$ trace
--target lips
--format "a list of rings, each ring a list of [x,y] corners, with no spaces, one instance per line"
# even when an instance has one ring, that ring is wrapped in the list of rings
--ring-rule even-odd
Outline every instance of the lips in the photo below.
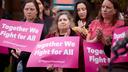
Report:
[[[31,17],[31,15],[29,14],[26,15],[29,17]]]

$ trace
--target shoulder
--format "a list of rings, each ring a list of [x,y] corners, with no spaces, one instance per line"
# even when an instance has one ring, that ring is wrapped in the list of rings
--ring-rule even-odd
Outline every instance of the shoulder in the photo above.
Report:
[[[118,26],[124,26],[125,24],[126,23],[122,20],[117,20],[115,25]]]
[[[55,33],[53,33],[46,35],[45,38],[48,38],[55,37]]]
[[[96,19],[97,20],[93,20],[89,26],[90,27],[88,28],[93,27],[97,26],[101,24],[100,21]]]
[[[36,18],[34,21],[34,23],[44,24],[44,21],[39,18]]]
[[[92,23],[99,23],[101,22],[97,19],[96,19],[91,22]]]

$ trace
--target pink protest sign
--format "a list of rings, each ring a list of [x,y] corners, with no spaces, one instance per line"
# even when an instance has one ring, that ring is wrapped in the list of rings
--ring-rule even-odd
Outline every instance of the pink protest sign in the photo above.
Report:
[[[9,52],[7,47],[0,46],[0,54],[8,54]]]
[[[113,35],[112,44],[113,46],[117,44],[115,43],[120,40],[123,40],[125,36],[127,30],[128,33],[128,27],[126,26],[127,27],[123,27],[115,29]],[[114,63],[124,62],[128,62],[128,53],[127,53],[123,55],[121,55],[116,59],[115,59]],[[111,59],[115,56],[113,52],[111,50]],[[123,51],[125,50],[122,48],[118,50],[118,54],[119,53]]]
[[[106,56],[103,50],[103,44],[99,43],[92,43],[84,42],[84,54],[85,68],[85,72],[98,72],[99,66],[105,65],[109,65],[108,64],[110,61],[110,59],[106,57]]]
[[[2,19],[0,22],[0,45],[3,46],[9,47],[12,48],[17,49],[17,48],[22,50],[25,51],[31,51],[37,41],[38,42],[40,40],[40,36],[42,32],[43,24],[39,24],[24,22],[14,21]]]
[[[36,47],[30,56],[30,57],[27,64],[28,67],[46,67],[50,65],[54,65],[54,67],[69,68],[78,68],[78,62],[79,46],[79,37],[75,36],[77,37],[54,37],[43,40],[36,45]]]

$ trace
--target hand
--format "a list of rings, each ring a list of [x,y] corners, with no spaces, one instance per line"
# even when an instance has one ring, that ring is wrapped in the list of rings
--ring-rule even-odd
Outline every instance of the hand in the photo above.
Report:
[[[54,65],[49,65],[47,68],[48,71],[51,71],[55,69]]]
[[[112,37],[108,36],[110,37],[104,37],[103,41],[102,42],[106,45],[111,45],[112,43]]]
[[[74,27],[72,29],[73,31],[81,33],[85,35],[85,37],[88,33],[88,30],[86,28]]]
[[[96,32],[96,37],[98,41],[102,40],[103,36],[102,30],[101,29],[97,29]]]
[[[54,65],[49,65],[47,68],[48,71],[59,72],[63,72],[63,68],[54,67]]]
[[[18,47],[16,50],[17,55],[20,55],[21,51]]]
[[[78,27],[83,28],[86,24],[86,22],[82,22],[80,19],[78,22]]]
[[[103,36],[102,30],[101,29],[97,29],[96,32],[96,36],[93,38],[91,38],[92,32],[92,30],[89,31],[87,35],[86,40],[88,42],[96,42],[102,40]]]
[[[11,50],[11,54],[16,58],[18,59],[19,58],[19,54],[18,56],[17,53],[13,50]]]

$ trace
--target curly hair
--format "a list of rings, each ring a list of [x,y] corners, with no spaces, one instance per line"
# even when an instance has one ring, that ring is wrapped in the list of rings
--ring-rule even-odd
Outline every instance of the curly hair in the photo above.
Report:
[[[73,18],[69,12],[67,11],[60,11],[62,12],[58,12],[58,13],[53,21],[53,23],[50,29],[49,34],[55,33],[59,33],[58,24],[58,20],[61,15],[66,15],[68,18],[70,22],[70,28],[74,27],[75,25]]]

